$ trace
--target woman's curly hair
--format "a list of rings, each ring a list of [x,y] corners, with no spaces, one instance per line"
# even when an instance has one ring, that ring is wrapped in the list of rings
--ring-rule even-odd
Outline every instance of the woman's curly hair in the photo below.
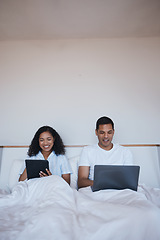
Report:
[[[41,149],[39,145],[39,138],[40,134],[44,132],[48,132],[53,136],[54,140],[54,144],[52,150],[53,151],[54,151],[56,155],[62,155],[60,154],[64,155],[65,153],[65,148],[62,140],[58,133],[53,128],[49,126],[43,126],[39,128],[35,134],[31,142],[31,145],[29,146],[28,155],[29,157],[37,155],[40,150],[41,152]]]

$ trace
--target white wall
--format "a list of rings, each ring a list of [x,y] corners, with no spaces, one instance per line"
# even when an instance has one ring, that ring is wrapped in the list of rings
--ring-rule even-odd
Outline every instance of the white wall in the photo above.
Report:
[[[59,132],[63,139],[65,144],[90,144],[96,141],[94,134],[95,123],[98,117],[105,115],[109,116],[114,120],[116,129],[115,142],[124,143],[160,143],[160,113],[159,109],[160,95],[160,38],[143,38],[141,39],[116,39],[74,40],[40,41],[0,42],[0,100],[1,106],[0,129],[0,145],[18,145],[29,144],[35,132],[40,126],[48,124],[52,126]]]

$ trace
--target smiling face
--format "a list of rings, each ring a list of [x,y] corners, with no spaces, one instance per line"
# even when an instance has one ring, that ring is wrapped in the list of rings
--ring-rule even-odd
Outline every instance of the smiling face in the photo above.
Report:
[[[52,135],[50,135],[52,134],[48,132],[44,132],[40,134],[39,139],[39,145],[41,149],[41,151],[43,155],[45,154],[49,155],[52,151],[52,150],[54,143],[54,139]]]
[[[114,129],[113,129],[111,124],[101,124],[97,130],[95,130],[96,135],[97,135],[99,141],[98,145],[100,145],[98,146],[105,150],[110,150],[113,146],[112,141],[114,134]]]

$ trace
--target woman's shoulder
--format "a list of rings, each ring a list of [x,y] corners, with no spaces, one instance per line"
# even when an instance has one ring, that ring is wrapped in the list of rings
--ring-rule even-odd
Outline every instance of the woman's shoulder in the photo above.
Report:
[[[40,159],[41,160],[45,159],[44,158],[41,152],[39,151],[36,155],[30,156],[29,155],[27,159],[36,160]]]
[[[56,155],[54,151],[52,151],[52,154],[51,152],[50,156],[55,158],[56,157],[58,159],[63,159],[61,160],[66,159],[67,159],[66,155],[64,154],[62,154]]]

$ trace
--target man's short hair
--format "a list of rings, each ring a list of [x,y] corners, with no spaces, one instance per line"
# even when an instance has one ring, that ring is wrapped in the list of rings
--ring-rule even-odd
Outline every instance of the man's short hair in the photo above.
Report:
[[[99,128],[99,125],[110,124],[112,125],[112,129],[114,130],[114,125],[113,121],[108,117],[104,116],[100,118],[99,118],[96,123],[96,130],[100,129]]]

